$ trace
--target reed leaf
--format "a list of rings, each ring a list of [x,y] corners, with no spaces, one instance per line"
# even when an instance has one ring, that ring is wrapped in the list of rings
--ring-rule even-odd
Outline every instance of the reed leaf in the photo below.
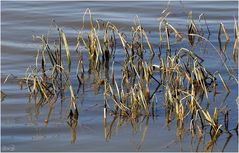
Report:
[[[67,56],[68,62],[68,74],[70,74],[71,70],[71,59],[70,52],[66,37],[65,33],[62,31],[62,36],[65,48]]]

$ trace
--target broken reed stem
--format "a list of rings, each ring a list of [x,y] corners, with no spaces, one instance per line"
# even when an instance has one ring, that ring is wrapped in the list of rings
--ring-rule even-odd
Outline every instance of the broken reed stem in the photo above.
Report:
[[[71,61],[70,52],[67,41],[65,33],[62,31],[62,36],[65,48],[67,56],[68,62],[68,75],[70,75],[71,67]]]
[[[225,38],[226,36],[226,41],[230,41],[230,39],[226,29],[223,23],[221,21],[218,34],[218,39],[221,40],[221,31],[225,32],[224,33]]]

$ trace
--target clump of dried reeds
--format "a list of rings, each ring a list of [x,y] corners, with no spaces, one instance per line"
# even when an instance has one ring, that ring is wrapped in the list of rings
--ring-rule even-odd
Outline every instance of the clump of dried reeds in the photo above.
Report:
[[[158,59],[154,63],[155,51],[155,46],[152,45],[145,29],[140,23],[140,18],[136,19],[134,28],[132,26],[130,37],[128,37],[110,22],[103,22],[97,21],[94,23],[89,9],[87,9],[83,17],[83,25],[77,37],[76,52],[78,56],[76,75],[78,82],[78,91],[82,84],[84,91],[85,77],[85,65],[83,59],[83,50],[87,51],[89,55],[89,62],[88,73],[94,72],[95,79],[94,86],[96,94],[101,86],[104,90],[104,119],[107,120],[107,109],[111,107],[115,116],[119,116],[130,119],[133,126],[136,119],[142,116],[154,116],[154,99],[155,95],[160,88],[163,92],[164,96],[164,104],[166,112],[168,112],[166,116],[168,123],[174,118],[183,130],[185,118],[191,116],[190,131],[194,136],[197,130],[200,136],[206,125],[210,126],[212,137],[212,144],[215,142],[218,136],[223,131],[222,126],[218,121],[219,115],[218,109],[216,107],[212,116],[209,111],[210,99],[210,93],[217,94],[217,84],[220,80],[228,94],[230,89],[220,73],[211,72],[203,65],[204,59],[197,55],[195,51],[185,48],[180,48],[173,52],[171,45],[172,34],[173,32],[177,41],[187,40],[192,46],[196,45],[196,37],[200,38],[198,41],[206,40],[212,45],[209,40],[203,37],[204,32],[201,26],[196,25],[191,16],[188,28],[188,33],[184,35],[167,21],[168,14],[161,18],[159,29],[160,37]],[[27,70],[25,78],[20,81],[25,81],[31,95],[40,95],[40,100],[36,105],[42,105],[47,104],[52,108],[60,96],[62,100],[68,88],[71,96],[70,101],[71,108],[69,115],[70,120],[69,124],[74,130],[76,125],[75,121],[78,119],[77,100],[76,95],[73,89],[74,85],[71,81],[72,76],[71,73],[71,66],[74,61],[71,60],[71,54],[66,35],[61,28],[56,25],[58,37],[52,49],[46,36],[35,37],[41,41],[41,49],[37,54],[35,67]],[[121,68],[122,72],[120,81],[115,79],[114,63],[117,62],[116,52],[119,48],[124,51],[125,61]],[[233,54],[233,61],[238,64],[238,26],[235,20],[235,40]],[[221,33],[223,32],[227,42],[231,40],[223,23],[221,23],[218,34],[219,41],[221,41]],[[90,17],[90,30],[85,33],[84,29],[85,18],[88,13]],[[222,61],[231,76],[237,81],[232,69]],[[62,56],[64,50],[67,57],[67,69],[64,65]],[[200,15],[199,20],[203,16],[209,35],[210,32],[204,15]],[[162,43],[166,44],[166,53],[162,52],[164,47]],[[111,77],[109,73],[110,63],[112,63],[111,72]],[[228,132],[228,127],[226,123],[225,128]],[[113,103],[109,104],[109,97]],[[202,105],[202,101],[206,102],[207,104]],[[105,70],[104,77],[101,74]],[[225,120],[228,122],[228,116]],[[206,100],[202,100],[205,96]],[[222,55],[218,52],[220,57]]]

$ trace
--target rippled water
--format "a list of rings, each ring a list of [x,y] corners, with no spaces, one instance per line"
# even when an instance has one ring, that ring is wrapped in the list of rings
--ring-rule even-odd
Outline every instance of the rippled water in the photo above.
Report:
[[[70,41],[71,47],[74,47],[78,31],[82,25],[82,17],[86,8],[90,8],[94,19],[108,20],[117,25],[121,31],[127,33],[134,23],[134,18],[137,14],[146,30],[151,32],[150,38],[156,41],[159,37],[158,32],[159,18],[163,10],[168,6],[171,13],[168,21],[180,31],[186,33],[188,11],[193,11],[193,16],[196,20],[201,13],[205,14],[211,31],[210,40],[218,48],[217,34],[220,22],[224,23],[232,40],[227,47],[228,55],[231,56],[234,38],[234,17],[238,18],[238,6],[237,2],[214,2],[187,1],[187,2],[176,1],[168,3],[167,1],[155,2],[76,2],[9,2],[3,1],[1,8],[2,17],[1,22],[1,90],[7,95],[1,103],[1,131],[2,151],[37,151],[134,151],[138,150],[143,151],[195,151],[197,147],[197,139],[192,139],[189,132],[185,130],[185,137],[182,142],[176,139],[176,132],[174,123],[168,128],[165,123],[165,113],[162,106],[163,101],[158,102],[157,118],[141,118],[137,128],[137,132],[132,132],[130,121],[117,128],[117,118],[113,126],[113,131],[110,139],[105,140],[103,116],[103,93],[101,89],[96,95],[92,88],[94,84],[87,84],[86,91],[84,94],[79,93],[79,123],[76,130],[77,134],[77,139],[75,144],[71,144],[71,130],[66,122],[66,103],[64,103],[62,108],[59,106],[54,109],[47,127],[44,122],[47,116],[48,108],[43,108],[37,115],[33,102],[29,102],[27,90],[20,90],[16,78],[10,76],[7,82],[3,84],[5,79],[8,74],[13,74],[14,76],[23,77],[27,68],[35,63],[36,52],[39,47],[38,42],[33,40],[32,35],[36,35],[47,34],[52,19],[55,19],[58,25],[62,26]],[[204,64],[211,70],[217,70],[221,72],[226,72],[216,52],[208,44],[207,49],[208,53],[201,55],[207,59]],[[230,128],[234,128],[238,121],[237,114],[237,105],[235,101],[237,94],[237,85],[229,82],[230,89],[233,89],[226,102],[232,109],[230,112]],[[234,133],[227,145],[224,151],[238,151],[238,146],[237,135]],[[227,135],[223,135],[219,139],[214,147],[214,151],[222,151],[227,139]],[[226,95],[222,95],[212,104],[216,106],[221,104],[221,99]],[[199,146],[199,150],[204,151],[205,143],[209,141],[208,138]],[[114,118],[110,118],[107,123],[109,127]],[[145,132],[144,142],[141,142],[143,136]],[[156,46],[158,41],[152,42]],[[228,62],[233,66],[233,61]]]

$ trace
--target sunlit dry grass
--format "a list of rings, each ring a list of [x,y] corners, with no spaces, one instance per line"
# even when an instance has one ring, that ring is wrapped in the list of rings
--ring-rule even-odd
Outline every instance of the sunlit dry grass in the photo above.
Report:
[[[200,138],[204,132],[205,127],[209,125],[212,138],[206,149],[209,150],[223,131],[228,131],[228,112],[225,113],[225,121],[224,125],[218,121],[219,115],[219,108],[214,108],[214,114],[210,113],[209,108],[211,100],[210,93],[217,95],[217,83],[220,82],[224,85],[224,90],[229,94],[231,90],[219,72],[211,72],[202,64],[206,59],[202,58],[189,48],[179,48],[175,51],[172,50],[171,41],[173,34],[178,42],[186,40],[194,47],[197,38],[208,41],[210,41],[203,36],[205,32],[200,25],[196,25],[192,17],[189,17],[188,34],[183,34],[175,27],[167,21],[167,14],[161,18],[159,28],[159,48],[165,48],[166,52],[162,52],[156,53],[155,48],[151,43],[150,38],[144,28],[140,23],[138,16],[132,28],[128,37],[110,22],[106,22],[102,25],[99,21],[93,21],[90,10],[88,8],[83,17],[83,24],[87,15],[90,17],[90,24],[89,31],[85,32],[84,23],[77,37],[76,52],[78,57],[78,61],[72,61],[71,52],[68,45],[67,35],[56,23],[55,25],[58,33],[58,37],[52,49],[45,36],[38,36],[35,38],[40,40],[42,49],[37,52],[35,67],[30,67],[26,72],[26,76],[20,81],[25,83],[31,95],[40,96],[40,100],[35,104],[39,106],[47,105],[51,108],[45,122],[48,123],[52,109],[59,99],[63,100],[67,91],[70,93],[70,101],[69,120],[68,124],[72,127],[73,135],[72,142],[75,143],[75,127],[77,126],[78,114],[76,93],[74,87],[75,83],[70,80],[75,76],[78,81],[78,91],[83,88],[86,81],[84,76],[86,66],[84,63],[83,50],[87,51],[89,55],[89,59],[87,59],[91,65],[87,68],[93,72],[96,78],[94,86],[96,93],[100,88],[104,89],[104,118],[106,123],[108,113],[108,109],[112,110],[114,116],[118,116],[129,119],[134,128],[137,118],[144,116],[149,117],[154,116],[155,106],[155,97],[160,89],[164,97],[163,103],[165,107],[167,124],[175,119],[178,126],[182,131],[186,119],[190,117],[190,131],[193,136],[197,134]],[[116,53],[120,47],[124,53],[125,62],[121,66],[122,74],[115,74],[114,64],[117,60]],[[235,20],[235,40],[233,53],[232,57],[236,65],[238,62],[238,26]],[[220,23],[218,38],[221,42],[223,32],[226,42],[231,41],[224,24]],[[231,81],[238,82],[230,66],[222,61],[229,74],[235,79]],[[72,74],[72,63],[77,62],[77,67],[76,74]],[[199,19],[203,18],[209,34],[211,34],[204,15],[200,15]],[[68,60],[64,62],[62,57],[64,50]],[[115,80],[115,75],[121,75],[121,80]],[[151,55],[150,59],[146,58],[144,54]],[[102,71],[105,71],[105,78],[102,77]],[[108,140],[111,134],[105,134]],[[165,47],[162,42],[167,42]],[[156,62],[152,60],[157,58]],[[221,56],[220,52],[216,52]],[[207,103],[202,105],[202,102]]]

